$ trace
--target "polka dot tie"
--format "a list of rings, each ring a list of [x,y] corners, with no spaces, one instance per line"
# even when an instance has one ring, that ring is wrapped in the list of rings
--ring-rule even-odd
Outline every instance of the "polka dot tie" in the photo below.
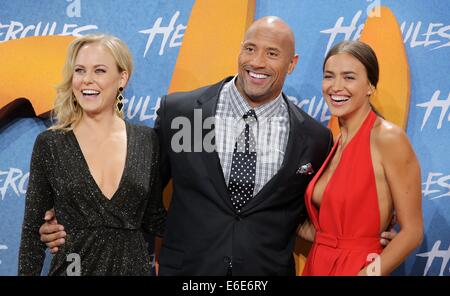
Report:
[[[252,108],[243,116],[245,123],[245,129],[239,136],[236,142],[233,153],[230,177],[229,181],[228,188],[232,203],[239,213],[246,203],[252,199],[255,185],[256,165],[256,143],[252,132],[251,131],[251,127],[256,121],[256,116],[255,112]]]

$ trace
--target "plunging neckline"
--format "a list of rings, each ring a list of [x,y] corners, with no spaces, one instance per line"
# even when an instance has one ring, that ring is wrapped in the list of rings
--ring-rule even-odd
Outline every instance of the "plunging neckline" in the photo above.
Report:
[[[312,192],[311,193],[311,203],[312,207],[316,210],[317,214],[317,221],[320,222],[321,218],[321,208],[326,200],[326,194],[329,189],[329,185],[330,185],[333,178],[340,167],[344,155],[348,149],[353,143],[358,134],[365,125],[370,119],[372,112],[371,110],[366,116],[362,123],[355,134],[345,146],[342,150],[340,158],[338,163],[336,166],[334,171],[328,181],[322,193],[323,198],[322,199],[320,206],[318,206],[313,202],[313,198],[315,186],[318,180],[321,176],[323,172],[328,166],[334,155],[341,140],[341,134],[338,135],[336,143],[327,159],[325,163],[324,169],[320,171],[320,173],[314,183]]]
[[[80,155],[83,163],[84,169],[87,173],[89,181],[94,188],[101,196],[103,200],[110,201],[115,200],[116,195],[120,192],[128,169],[130,150],[130,133],[129,126],[127,122],[125,122],[126,144],[126,151],[124,167],[117,187],[115,191],[110,198],[104,194],[91,172],[90,168],[86,159],[76,136],[72,129],[69,133],[73,139],[76,147],[77,151]]]

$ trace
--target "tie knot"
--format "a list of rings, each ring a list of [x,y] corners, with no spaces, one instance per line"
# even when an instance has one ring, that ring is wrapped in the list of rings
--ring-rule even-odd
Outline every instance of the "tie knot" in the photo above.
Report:
[[[243,116],[243,119],[247,122],[252,122],[256,120],[257,119],[256,114],[254,110],[255,109],[250,109],[250,110],[246,112]]]

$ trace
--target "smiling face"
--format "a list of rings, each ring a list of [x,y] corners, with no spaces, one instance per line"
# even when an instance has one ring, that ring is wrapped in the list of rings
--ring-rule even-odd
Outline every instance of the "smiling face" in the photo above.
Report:
[[[250,27],[245,36],[238,59],[238,75],[236,83],[237,88],[243,97],[246,98],[250,105],[254,107],[268,102],[274,99],[280,94],[287,74],[293,71],[298,60],[298,56],[294,54],[294,39],[293,34],[289,27],[279,19],[269,17],[257,21]]]
[[[92,114],[97,114],[105,112],[109,112],[114,113],[114,105],[119,87],[125,87],[128,77],[127,71],[119,72],[117,64],[112,54],[99,43],[88,43],[81,47],[75,60],[72,81],[72,89],[77,101],[85,113]]]
[[[340,53],[329,57],[325,64],[322,85],[322,92],[332,115],[339,117],[345,117],[353,113],[366,112],[370,108],[369,95],[373,92],[373,88],[370,83],[367,76],[367,72],[364,66],[358,59],[347,53]]]

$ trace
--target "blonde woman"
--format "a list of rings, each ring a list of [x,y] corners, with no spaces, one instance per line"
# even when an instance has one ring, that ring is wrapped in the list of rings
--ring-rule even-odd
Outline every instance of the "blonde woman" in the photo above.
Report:
[[[132,72],[132,57],[126,45],[116,37],[107,35],[88,35],[75,40],[70,44],[63,72],[64,79],[58,87],[54,110],[55,124],[37,137],[33,150],[19,257],[19,275],[40,275],[43,263],[45,244],[40,241],[39,231],[45,211],[54,208],[58,223],[64,225],[65,241],[53,258],[49,275],[149,275],[152,266],[143,236],[143,231],[161,235],[166,213],[162,204],[159,174],[159,144],[155,132],[149,127],[131,125],[123,120],[123,90],[126,86]]]

